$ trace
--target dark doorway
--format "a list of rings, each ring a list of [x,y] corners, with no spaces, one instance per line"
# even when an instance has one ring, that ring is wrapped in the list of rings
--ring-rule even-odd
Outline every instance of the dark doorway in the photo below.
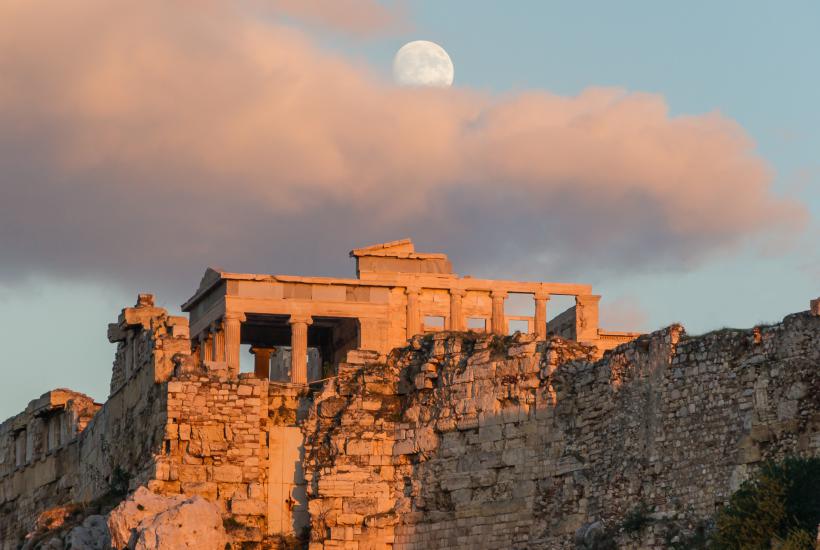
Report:
[[[360,340],[359,319],[336,317],[314,317],[313,322],[308,328],[308,382],[334,376],[337,372],[339,363],[345,360],[348,351],[358,348]],[[291,332],[288,316],[282,315],[247,314],[241,333],[241,343],[250,347],[268,348],[272,350],[269,368],[271,380],[290,381],[290,356]]]

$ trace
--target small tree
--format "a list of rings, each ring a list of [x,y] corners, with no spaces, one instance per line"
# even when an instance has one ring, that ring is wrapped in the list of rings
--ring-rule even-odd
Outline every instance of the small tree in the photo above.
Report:
[[[779,463],[768,461],[732,496],[728,505],[719,512],[713,537],[713,547],[719,550],[763,550],[775,547],[784,550],[813,550],[815,535],[820,518],[820,458],[788,458]]]

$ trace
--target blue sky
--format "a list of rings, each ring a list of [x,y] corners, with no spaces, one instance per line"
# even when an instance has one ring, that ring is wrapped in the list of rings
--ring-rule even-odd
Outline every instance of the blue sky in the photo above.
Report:
[[[764,2],[574,2],[449,0],[406,3],[411,29],[372,37],[351,36],[321,28],[310,28],[311,37],[327,49],[388,77],[393,53],[406,41],[423,38],[442,44],[454,61],[456,85],[504,95],[540,88],[571,97],[590,87],[609,86],[663,95],[672,115],[719,112],[737,122],[756,145],[756,152],[774,172],[772,188],[777,195],[794,198],[806,207],[811,217],[807,229],[778,245],[763,248],[750,242],[692,264],[654,266],[615,273],[584,266],[574,278],[591,284],[604,296],[602,307],[615,303],[622,312],[609,317],[615,322],[639,322],[643,331],[679,320],[693,334],[724,326],[743,326],[776,321],[788,313],[808,308],[809,298],[820,296],[820,252],[817,220],[820,215],[820,164],[816,152],[820,147],[820,77],[814,63],[820,46],[820,4],[809,2],[772,3]],[[52,269],[45,260],[0,281],[0,343],[5,351],[4,383],[0,390],[0,418],[12,415],[45,390],[62,386],[86,392],[99,400],[106,398],[114,347],[106,342],[106,324],[115,320],[120,308],[133,303],[138,292],[158,290],[158,302],[174,311],[198,285],[198,273],[185,272],[189,291],[143,274],[124,281],[103,272]],[[343,248],[310,269],[335,274],[353,271]],[[0,265],[13,272],[16,259],[0,248]],[[272,263],[268,270],[289,272],[294,262]],[[162,255],[165,262],[174,262],[173,250]],[[169,220],[168,234],[172,237],[177,230]],[[459,271],[459,252],[451,254]],[[448,252],[446,239],[436,242]],[[550,280],[549,269],[538,278]],[[350,242],[349,249],[367,243]]]

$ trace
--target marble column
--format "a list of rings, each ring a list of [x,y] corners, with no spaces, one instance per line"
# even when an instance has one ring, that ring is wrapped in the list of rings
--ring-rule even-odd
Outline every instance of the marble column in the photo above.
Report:
[[[213,339],[209,329],[208,331],[204,332],[200,335],[201,357],[202,362],[209,362],[213,361]]]
[[[406,290],[407,299],[406,314],[406,335],[408,339],[421,332],[421,324],[419,300],[420,298],[420,288],[408,287]]]
[[[224,316],[223,324],[224,332],[225,360],[227,364],[229,375],[234,376],[238,376],[240,368],[241,323],[245,320],[245,316],[240,313],[227,312]]]
[[[550,298],[549,293],[536,293],[534,297],[535,305],[535,314],[534,319],[535,329],[534,331],[538,339],[546,339],[547,335],[547,303]]]
[[[213,343],[213,355],[212,360],[215,362],[225,362],[225,335],[222,320],[212,323],[211,327]]]
[[[506,335],[507,331],[504,303],[508,295],[508,293],[504,291],[491,291],[492,305],[492,317],[491,321],[492,327],[492,333],[500,335]]]
[[[270,365],[271,357],[276,348],[255,347],[255,346],[250,349],[251,354],[253,354],[255,359],[254,366],[254,373],[256,377],[265,380],[270,379]]]
[[[291,315],[289,322],[291,326],[291,382],[294,384],[305,384],[308,382],[307,377],[307,345],[308,327],[312,322],[312,318],[308,315]]]
[[[449,329],[453,331],[461,331],[465,330],[465,323],[463,311],[463,298],[467,292],[462,289],[450,289],[450,324]]]

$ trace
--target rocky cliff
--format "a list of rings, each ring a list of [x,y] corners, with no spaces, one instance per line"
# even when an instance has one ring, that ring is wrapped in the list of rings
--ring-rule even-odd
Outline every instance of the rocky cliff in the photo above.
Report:
[[[0,425],[0,548],[163,548],[191,548],[430,549],[693,548],[717,510],[762,461],[771,458],[820,455],[820,310],[789,315],[779,324],[689,337],[681,326],[671,326],[605,352],[557,337],[544,340],[521,334],[505,337],[473,332],[440,332],[416,337],[386,357],[360,349],[349,353],[337,376],[311,386],[279,384],[246,373],[232,377],[223,363],[204,363],[191,356],[186,324],[141,297],[135,308],[127,308],[109,335],[118,345],[110,399],[102,406],[79,394],[59,389],[33,402],[27,410]]]
[[[673,326],[619,347],[593,362],[593,350],[565,340],[534,341],[529,335],[501,337],[468,333],[442,333],[414,338],[408,347],[394,351],[385,363],[363,356],[320,394],[307,424],[306,467],[314,548],[570,548],[599,547],[640,548],[686,547],[756,464],[767,458],[820,454],[820,317],[804,313],[789,316],[780,324],[747,330],[725,330],[688,338],[681,326]]]

